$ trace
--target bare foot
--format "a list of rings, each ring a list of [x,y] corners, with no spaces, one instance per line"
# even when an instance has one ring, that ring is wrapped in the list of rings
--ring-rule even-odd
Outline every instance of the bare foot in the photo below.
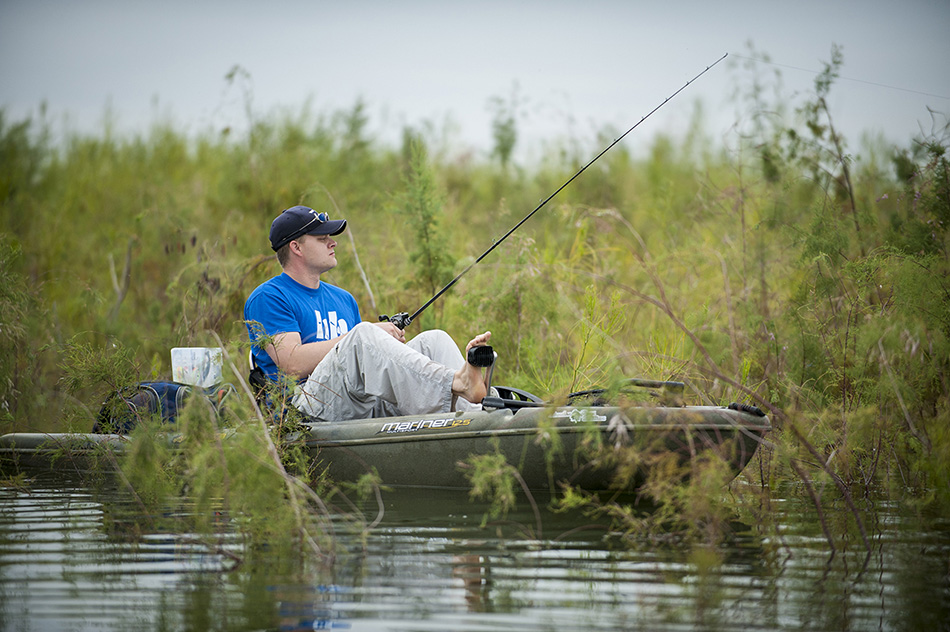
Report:
[[[472,403],[480,403],[487,394],[483,370],[466,362],[456,373],[453,378],[452,391],[453,395],[459,396]],[[469,349],[475,346],[481,346],[486,344],[490,338],[492,332],[486,332],[477,336],[468,343],[465,350],[466,358]]]

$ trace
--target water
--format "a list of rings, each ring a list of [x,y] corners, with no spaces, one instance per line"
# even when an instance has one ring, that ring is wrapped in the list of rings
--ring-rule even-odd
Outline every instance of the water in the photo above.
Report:
[[[334,522],[338,554],[332,565],[267,548],[250,550],[227,525],[211,540],[173,529],[173,516],[143,517],[134,498],[118,485],[36,473],[27,487],[0,487],[0,630],[465,630],[482,632],[516,630],[944,630],[950,626],[950,524],[903,514],[897,505],[881,502],[862,512],[872,550],[869,556],[847,510],[825,511],[828,528],[854,534],[833,555],[814,513],[797,497],[772,495],[771,506],[779,531],[733,522],[731,534],[714,550],[671,544],[629,546],[582,516],[542,514],[540,535],[536,517],[527,504],[504,522],[481,527],[485,507],[455,493],[421,491],[386,494],[384,519],[366,535],[341,516]]]

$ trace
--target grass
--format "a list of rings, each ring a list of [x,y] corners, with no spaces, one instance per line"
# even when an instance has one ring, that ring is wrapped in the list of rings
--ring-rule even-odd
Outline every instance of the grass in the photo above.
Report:
[[[746,474],[764,485],[778,478],[802,480],[802,493],[819,506],[831,495],[851,503],[857,488],[885,490],[888,495],[950,515],[950,486],[946,467],[950,344],[948,128],[900,147],[868,146],[854,153],[837,134],[825,104],[839,59],[835,58],[797,111],[782,118],[751,116],[756,124],[717,148],[696,128],[683,144],[657,137],[639,159],[620,144],[472,271],[413,327],[442,327],[460,341],[489,328],[501,357],[495,381],[550,395],[604,384],[617,375],[686,380],[691,398],[707,403],[748,402],[768,410],[776,426],[774,444]],[[350,226],[330,281],[353,291],[367,320],[382,312],[413,311],[588,160],[569,139],[542,164],[518,169],[497,152],[500,163],[428,155],[419,149],[420,135],[407,129],[403,148],[381,147],[366,135],[366,113],[359,104],[350,111],[256,121],[243,139],[209,132],[195,140],[165,124],[132,138],[71,135],[55,146],[45,122],[0,120],[0,431],[88,429],[104,387],[71,378],[63,359],[79,344],[120,356],[137,380],[170,375],[169,350],[175,346],[216,346],[219,338],[236,358],[246,355],[241,307],[251,289],[279,270],[266,245],[269,222],[282,209],[300,202],[346,218]],[[769,109],[760,93],[747,100],[756,115]],[[835,492],[817,495],[826,482]],[[505,144],[517,135],[506,127]]]

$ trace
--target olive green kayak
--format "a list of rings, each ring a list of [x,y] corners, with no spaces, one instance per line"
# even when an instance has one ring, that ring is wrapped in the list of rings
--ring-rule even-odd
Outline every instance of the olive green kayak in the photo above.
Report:
[[[757,409],[733,404],[729,407],[695,406],[572,406],[558,407],[527,404],[519,408],[502,408],[438,414],[303,424],[304,430],[286,439],[302,443],[321,469],[326,469],[334,481],[353,481],[375,469],[384,485],[396,487],[471,488],[466,472],[471,456],[499,453],[518,470],[527,488],[545,491],[566,482],[590,491],[617,489],[618,455],[649,463],[647,456],[670,454],[685,464],[713,454],[724,462],[734,477],[748,464],[771,426],[768,418]],[[81,467],[85,461],[123,452],[130,438],[122,435],[82,433],[66,434],[17,433],[0,436],[0,462],[20,467]],[[619,491],[632,491],[643,480],[641,476],[626,480]]]

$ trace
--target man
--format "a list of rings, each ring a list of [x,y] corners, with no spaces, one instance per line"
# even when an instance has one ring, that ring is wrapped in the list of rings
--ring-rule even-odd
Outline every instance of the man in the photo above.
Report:
[[[282,212],[271,224],[270,240],[283,272],[255,289],[245,303],[244,316],[252,343],[263,333],[271,337],[272,344],[252,347],[255,362],[271,380],[283,373],[301,382],[291,403],[310,417],[325,421],[401,415],[447,412],[480,403],[487,393],[482,371],[466,362],[453,340],[444,332],[436,330],[421,333],[406,344],[404,331],[389,322],[362,323],[356,301],[350,293],[321,280],[322,275],[337,266],[334,237],[346,229],[346,220],[335,220],[306,206],[295,206]],[[471,339],[465,350],[488,343],[490,331]]]

